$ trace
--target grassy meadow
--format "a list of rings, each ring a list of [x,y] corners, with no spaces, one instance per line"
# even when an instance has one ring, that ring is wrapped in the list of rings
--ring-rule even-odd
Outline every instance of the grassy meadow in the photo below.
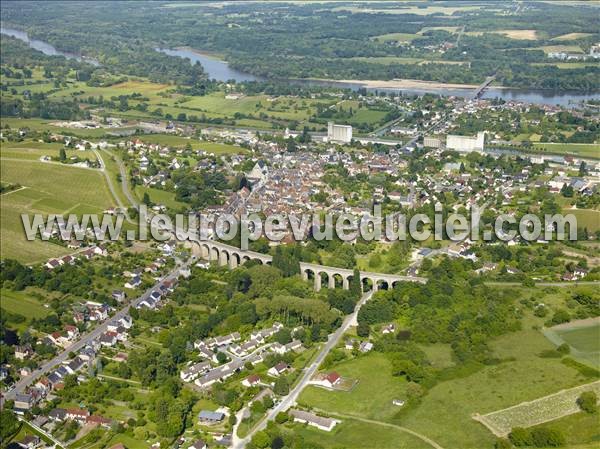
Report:
[[[24,188],[3,194],[1,205],[1,250],[2,258],[15,258],[25,263],[40,262],[72,251],[64,247],[48,242],[26,240],[20,215],[24,213],[32,214],[39,213],[46,215],[50,213],[65,214],[73,213],[80,214],[101,212],[107,208],[115,205],[103,175],[100,171],[40,162],[36,160],[15,160],[2,158],[1,177],[3,183],[12,184],[19,184]]]

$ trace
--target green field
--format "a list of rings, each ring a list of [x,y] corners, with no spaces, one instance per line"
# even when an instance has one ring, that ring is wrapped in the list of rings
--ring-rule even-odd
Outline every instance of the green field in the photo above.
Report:
[[[306,442],[318,444],[328,448],[363,449],[420,449],[431,448],[431,446],[420,439],[401,430],[372,423],[367,423],[345,417],[342,417],[339,424],[330,432],[326,432],[315,428],[297,423],[291,426],[295,434],[300,435]]]
[[[580,46],[576,45],[549,45],[547,46],[538,47],[546,53],[556,52],[579,53],[583,53],[583,52]]]
[[[23,189],[2,194],[1,215],[1,254],[3,258],[15,258],[26,263],[38,262],[73,251],[48,242],[26,240],[20,214],[25,213],[33,214],[37,213],[46,214],[50,213],[67,214],[97,213],[115,205],[102,173],[98,171],[26,160],[20,161],[2,160],[1,175],[2,182],[23,185]]]
[[[333,412],[352,414],[367,418],[381,420],[390,419],[399,409],[391,403],[393,398],[404,398],[406,381],[391,376],[391,364],[383,354],[372,353],[365,356],[337,365],[334,369],[344,377],[358,380],[358,384],[349,392],[339,391],[331,391],[315,386],[310,386],[306,388],[299,398],[299,403]]]
[[[568,214],[574,214],[577,220],[578,227],[583,228],[587,228],[590,233],[600,230],[600,211],[596,210],[586,209],[567,209],[563,209],[563,213]]]
[[[600,159],[600,144],[583,144],[561,143],[534,143],[534,149],[544,152],[558,154],[572,154],[584,157],[590,157]]]
[[[163,205],[171,209],[177,210],[178,209],[185,206],[185,203],[179,202],[175,200],[175,193],[159,189],[148,187],[136,186],[135,193],[138,198],[143,198],[144,193],[148,193],[152,202],[156,204]]]
[[[557,41],[562,41],[575,40],[583,38],[585,38],[592,35],[592,33],[588,33],[574,32],[575,33],[570,33],[562,35],[555,37],[550,40]]]
[[[89,129],[82,129],[63,127],[53,125],[53,123],[61,122],[58,120],[36,119],[24,119],[18,118],[2,117],[0,121],[1,126],[9,125],[12,128],[16,129],[27,128],[38,131],[44,131],[48,130],[52,132],[57,133],[85,138],[97,138],[105,136],[108,130],[108,129],[99,128]]]
[[[19,330],[23,330],[27,328],[29,322],[33,319],[43,318],[49,314],[50,310],[43,306],[38,299],[34,298],[29,290],[25,291],[17,291],[2,289],[0,292],[0,308],[7,312],[17,314],[26,317],[26,321],[19,323],[10,323],[13,327]]]
[[[402,426],[428,437],[445,448],[487,449],[493,446],[494,436],[483,426],[472,419],[474,413],[484,414],[592,381],[574,369],[563,364],[557,359],[539,357],[540,352],[556,347],[537,330],[524,330],[506,335],[489,342],[496,356],[504,362],[468,371],[463,374],[438,383],[422,399],[420,404],[399,414],[400,409],[390,404],[393,398],[403,398],[406,382],[401,378],[392,376],[390,363],[383,354],[374,353],[341,363],[331,368],[343,376],[358,379],[359,383],[350,392],[330,391],[312,386],[305,389],[298,401],[300,405],[304,405],[329,412],[356,416]],[[448,346],[436,345],[424,348],[436,369],[452,366],[453,362]],[[369,439],[361,439],[363,447]]]
[[[596,352],[600,351],[600,324],[595,324],[595,325],[579,328],[563,330],[558,330],[557,332],[561,337],[565,341],[571,346],[580,351],[585,352]]]
[[[194,150],[202,150],[219,154],[233,154],[246,152],[247,150],[238,146],[226,144],[202,141],[197,139],[189,138],[168,134],[150,134],[139,137],[143,142],[173,147],[184,148],[189,143]]]
[[[465,377],[444,381],[433,388],[418,407],[399,420],[400,424],[427,435],[445,447],[490,448],[493,444],[493,436],[488,430],[471,419],[472,414],[489,412],[524,401],[529,400],[590,381],[575,370],[564,365],[555,359],[545,359],[538,357],[540,350],[554,348],[539,332],[530,330],[512,333],[491,342],[497,356],[501,358],[515,358],[495,366],[490,366]],[[433,421],[436,425],[430,426]]]
[[[545,426],[560,430],[566,438],[567,447],[574,448],[583,449],[585,444],[585,448],[594,449],[598,447],[598,442],[600,442],[600,426],[598,426],[599,415],[580,412],[553,421]]]
[[[60,143],[46,143],[29,140],[19,142],[2,142],[0,145],[0,157],[12,159],[16,159],[39,160],[42,156],[59,157],[60,150],[64,145]],[[68,149],[66,153],[67,158],[75,156],[81,159],[88,159],[95,162],[96,157],[93,151],[83,151]]]
[[[558,326],[553,328],[545,329],[544,332],[548,339],[557,345],[567,343],[571,348],[571,353],[572,357],[579,361],[600,370],[600,322],[590,323],[584,321],[580,326],[577,322],[573,322],[566,325]]]
[[[388,33],[386,34],[380,35],[372,37],[371,39],[381,42],[388,42],[392,41],[405,42],[410,42],[415,39],[421,37],[417,34],[399,33]]]

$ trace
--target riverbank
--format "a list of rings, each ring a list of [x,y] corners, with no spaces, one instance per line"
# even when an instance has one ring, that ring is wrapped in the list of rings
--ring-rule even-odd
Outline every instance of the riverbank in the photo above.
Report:
[[[320,79],[311,79],[316,81],[331,82],[346,83],[359,84],[366,88],[373,89],[422,89],[426,90],[437,89],[441,90],[448,89],[455,89],[474,90],[479,86],[474,84],[443,83],[439,82],[411,79],[374,80],[352,80]],[[500,86],[494,86],[494,88],[504,88]]]
[[[194,54],[198,56],[208,58],[212,60],[228,64],[225,59],[225,55],[221,53],[200,50],[187,46],[181,46],[179,47],[175,47],[175,50],[186,51]]]

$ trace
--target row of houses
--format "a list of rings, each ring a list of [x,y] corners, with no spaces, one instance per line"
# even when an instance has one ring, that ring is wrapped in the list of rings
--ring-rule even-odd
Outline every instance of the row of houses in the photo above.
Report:
[[[75,421],[82,425],[86,425],[101,426],[105,428],[110,428],[114,424],[112,420],[99,415],[92,415],[89,410],[78,408],[62,409],[64,408],[55,408],[48,413],[48,418],[54,422]]]
[[[27,392],[16,395],[14,409],[16,413],[23,414],[29,410],[52,391],[63,389],[65,378],[70,375],[78,375],[78,381],[85,378],[79,374],[85,369],[89,368],[96,358],[97,354],[101,347],[114,346],[117,342],[127,340],[127,331],[133,326],[133,320],[127,315],[110,323],[107,327],[107,331],[81,349],[74,358],[64,362],[46,376],[40,378]],[[29,358],[34,353],[26,346],[22,346],[17,349],[19,358]],[[70,342],[78,338],[79,334],[75,326],[66,326],[66,332],[70,332]],[[47,338],[55,338],[58,343],[64,337],[51,335]],[[105,424],[100,419],[97,423],[101,425]],[[92,422],[97,418],[91,417]]]
[[[47,261],[44,266],[51,270],[64,265],[73,265],[77,260],[81,258],[87,260],[89,260],[96,256],[107,256],[108,254],[107,250],[98,246],[92,246],[81,251],[68,255],[66,255],[60,258],[52,258]]]

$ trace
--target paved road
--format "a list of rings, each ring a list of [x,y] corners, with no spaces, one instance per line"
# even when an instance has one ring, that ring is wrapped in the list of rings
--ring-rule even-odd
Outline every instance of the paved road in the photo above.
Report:
[[[292,389],[289,394],[282,399],[275,407],[271,409],[263,419],[250,431],[246,437],[242,439],[238,438],[234,432],[232,436],[232,443],[231,447],[234,449],[243,449],[250,441],[255,433],[265,428],[268,422],[274,419],[278,413],[284,412],[294,405],[300,394],[307,385],[317,370],[319,366],[332,349],[336,346],[351,324],[355,322],[359,311],[363,304],[371,298],[373,291],[368,291],[358,302],[353,313],[346,316],[342,324],[334,333],[330,334],[329,338],[315,359],[304,371],[298,383]]]
[[[136,306],[143,300],[148,298],[151,292],[158,287],[159,284],[168,279],[175,279],[178,272],[182,266],[188,266],[189,261],[181,265],[179,263],[171,272],[159,279],[155,285],[144,292],[142,295],[126,305],[114,315],[110,317],[87,334],[82,335],[80,339],[75,342],[51,360],[46,362],[40,367],[29,375],[19,380],[11,391],[5,393],[4,400],[14,400],[17,394],[21,393],[37,379],[46,374],[62,363],[69,359],[70,352],[77,352],[106,331],[110,322],[120,319],[129,313],[129,309]]]

